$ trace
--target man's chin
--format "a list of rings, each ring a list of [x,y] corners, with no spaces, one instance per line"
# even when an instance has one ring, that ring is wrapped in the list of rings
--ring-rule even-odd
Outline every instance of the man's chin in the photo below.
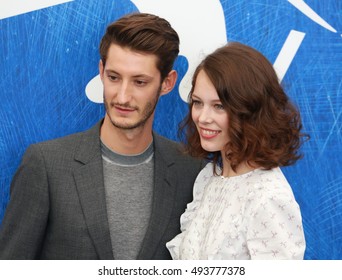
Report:
[[[142,127],[145,125],[145,122],[131,123],[124,123],[111,121],[112,125],[117,128],[119,129],[126,130],[132,130],[137,128]]]

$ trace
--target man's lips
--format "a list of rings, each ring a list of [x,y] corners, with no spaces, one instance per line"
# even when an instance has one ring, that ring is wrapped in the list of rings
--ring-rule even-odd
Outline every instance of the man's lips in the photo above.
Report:
[[[128,113],[133,112],[137,109],[135,108],[129,107],[117,105],[112,106],[119,112],[122,113]]]

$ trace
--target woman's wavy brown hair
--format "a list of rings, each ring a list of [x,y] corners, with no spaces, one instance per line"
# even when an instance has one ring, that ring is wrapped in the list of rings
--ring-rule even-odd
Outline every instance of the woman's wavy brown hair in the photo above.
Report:
[[[237,166],[243,162],[266,169],[270,169],[275,167],[292,165],[303,156],[299,152],[303,137],[309,138],[307,134],[301,133],[302,125],[299,111],[291,102],[279,82],[275,70],[269,61],[258,51],[248,46],[235,42],[231,42],[208,55],[199,65],[195,71],[192,82],[192,88],[189,95],[189,113],[180,125],[180,134],[185,136],[186,150],[192,156],[213,160],[216,166],[221,160],[221,152],[209,153],[201,147],[199,134],[191,117],[192,103],[192,94],[194,90],[197,77],[200,71],[204,71],[211,81],[217,91],[219,98],[228,114],[229,122],[229,133],[230,141],[227,145],[227,151],[226,156],[235,172]]]

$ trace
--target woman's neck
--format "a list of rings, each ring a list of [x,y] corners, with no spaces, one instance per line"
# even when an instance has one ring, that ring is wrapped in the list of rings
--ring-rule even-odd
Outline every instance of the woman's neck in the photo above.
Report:
[[[223,165],[222,174],[220,174],[224,177],[229,177],[238,176],[247,173],[256,169],[257,168],[256,166],[252,166],[246,162],[243,162],[238,165],[234,171],[231,166],[231,162],[229,160],[225,159],[223,159]]]

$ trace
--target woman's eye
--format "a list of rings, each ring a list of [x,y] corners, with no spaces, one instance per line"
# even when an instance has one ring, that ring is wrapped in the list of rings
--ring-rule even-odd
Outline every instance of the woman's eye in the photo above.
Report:
[[[192,100],[192,104],[193,106],[197,106],[201,105],[201,102],[197,100]]]
[[[224,110],[224,108],[222,104],[216,104],[214,105],[215,109],[222,110]]]

